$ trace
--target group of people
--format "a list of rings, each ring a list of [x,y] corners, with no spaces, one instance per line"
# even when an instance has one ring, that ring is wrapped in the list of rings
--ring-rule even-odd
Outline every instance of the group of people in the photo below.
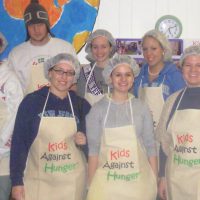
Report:
[[[13,49],[10,53],[7,61],[0,62],[0,188],[0,199],[7,200],[11,198],[17,200],[67,199],[76,200],[154,200],[158,199],[167,200],[198,200],[200,196],[200,154],[198,117],[200,113],[199,95],[200,89],[200,46],[191,46],[185,49],[180,60],[181,71],[172,61],[171,49],[167,38],[161,33],[155,30],[151,30],[144,34],[141,45],[145,62],[141,69],[131,56],[117,54],[115,40],[111,33],[106,30],[99,29],[90,34],[85,47],[89,64],[81,66],[77,58],[74,48],[67,42],[54,37],[50,30],[49,18],[47,12],[38,2],[32,0],[24,12],[24,20],[27,33],[27,40]],[[4,36],[0,33],[0,53],[6,48],[7,42]]]

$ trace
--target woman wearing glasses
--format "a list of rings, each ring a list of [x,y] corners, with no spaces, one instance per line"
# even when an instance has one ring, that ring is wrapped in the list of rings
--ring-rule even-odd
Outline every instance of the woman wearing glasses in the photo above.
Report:
[[[78,60],[69,54],[59,54],[46,61],[44,68],[45,76],[50,80],[50,86],[41,89],[26,96],[19,107],[15,124],[11,150],[11,163],[12,197],[17,200],[24,199],[32,200],[45,199],[51,200],[60,199],[82,200],[84,195],[85,177],[85,162],[81,149],[85,149],[86,144],[85,129],[85,117],[91,107],[85,100],[77,96],[73,91],[68,90],[78,77],[80,72],[80,66]]]

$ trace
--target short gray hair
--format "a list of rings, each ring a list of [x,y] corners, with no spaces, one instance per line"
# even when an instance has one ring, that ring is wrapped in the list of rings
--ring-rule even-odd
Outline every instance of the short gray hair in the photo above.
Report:
[[[185,59],[189,56],[193,55],[198,56],[200,56],[200,46],[196,46],[196,45],[193,46],[194,45],[190,46],[186,48],[181,56],[180,61],[180,66],[182,67],[184,64]]]
[[[51,69],[57,64],[61,61],[67,61],[71,62],[75,71],[75,83],[79,77],[80,71],[80,67],[81,69],[78,59],[73,56],[73,55],[65,53],[61,53],[47,60],[44,64],[44,73],[45,77],[49,80],[49,78],[48,74]]]
[[[170,44],[170,43],[164,34],[159,31],[158,31],[154,29],[152,30],[151,30],[145,33],[145,34],[142,39],[142,46],[144,41],[144,40],[149,37],[151,37],[158,41],[161,47],[164,51],[164,61],[172,61],[172,50]]]
[[[94,62],[95,60],[92,54],[91,47],[92,49],[92,41],[96,38],[101,36],[106,38],[110,44],[112,49],[112,50],[110,54],[110,59],[113,56],[116,51],[116,42],[114,38],[111,33],[106,30],[102,29],[97,29],[97,30],[90,34],[89,38],[88,39],[86,44],[85,51],[87,53],[86,57],[90,62]]]
[[[116,53],[113,57],[113,58],[110,59],[109,62],[104,69],[102,73],[105,81],[108,85],[109,83],[110,78],[112,71],[120,64],[124,64],[122,63],[128,64],[133,72],[134,76],[134,77],[138,76],[138,75],[140,71],[140,69],[138,65],[134,59],[127,55],[121,55]]]

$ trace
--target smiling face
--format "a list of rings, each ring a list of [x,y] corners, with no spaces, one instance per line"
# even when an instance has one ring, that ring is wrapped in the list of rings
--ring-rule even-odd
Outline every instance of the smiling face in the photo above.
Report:
[[[183,76],[186,82],[189,87],[195,87],[200,86],[200,55],[190,55],[185,58],[182,69]]]
[[[106,37],[100,36],[93,39],[91,46],[91,51],[94,58],[97,63],[98,66],[101,66],[107,62],[109,58],[110,54],[112,50],[112,48],[109,42]]]
[[[128,94],[129,89],[132,87],[134,79],[134,75],[132,70],[128,64],[124,63],[120,64],[112,71],[110,78],[110,81],[113,87],[113,94]]]
[[[142,44],[143,54],[145,59],[149,66],[150,67],[160,68],[164,65],[163,58],[164,51],[160,44],[157,40],[152,37],[146,37],[143,42]]]
[[[50,87],[50,91],[57,96],[61,98],[67,97],[66,96],[67,94],[74,81],[75,75],[74,69],[70,63],[60,63],[55,66],[49,71]]]

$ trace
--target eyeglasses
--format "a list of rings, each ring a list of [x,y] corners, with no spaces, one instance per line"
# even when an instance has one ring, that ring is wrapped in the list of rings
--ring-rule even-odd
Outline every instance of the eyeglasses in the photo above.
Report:
[[[68,77],[72,77],[75,76],[75,71],[65,71],[58,69],[56,69],[52,68],[53,72],[54,70],[56,74],[60,76],[63,76],[64,74]]]

